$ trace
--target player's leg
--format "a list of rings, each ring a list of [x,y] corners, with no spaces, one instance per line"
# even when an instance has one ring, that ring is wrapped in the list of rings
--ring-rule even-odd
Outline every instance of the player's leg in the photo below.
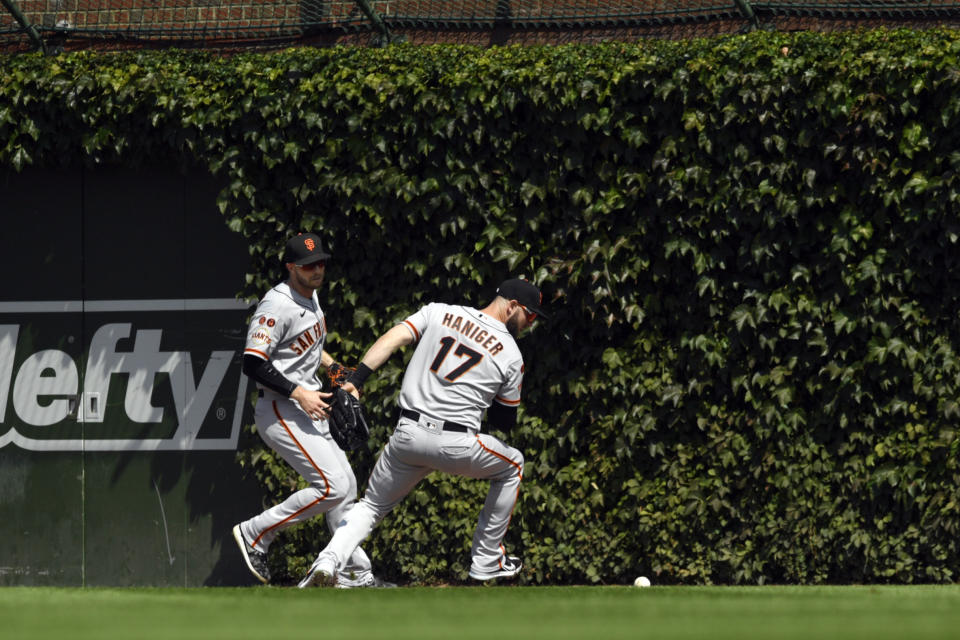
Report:
[[[243,539],[257,552],[264,553],[280,531],[332,509],[356,492],[355,478],[351,489],[352,470],[347,476],[337,455],[343,453],[326,438],[308,416],[288,399],[268,399],[258,401],[255,415],[260,437],[309,483],[309,487],[295,492],[282,502],[238,525]]]
[[[391,437],[376,463],[367,484],[367,489],[363,498],[346,512],[344,517],[337,522],[337,528],[331,540],[318,557],[308,574],[300,584],[304,587],[319,583],[331,583],[331,573],[344,566],[360,543],[369,536],[373,529],[432,469],[410,460],[411,449],[417,449],[417,427],[404,427],[402,423]]]
[[[407,462],[410,445],[418,435],[399,427],[391,437],[376,463],[369,479],[364,497],[340,520],[335,535],[325,550],[332,553],[341,567],[360,542],[368,537],[374,528],[432,469],[422,465]]]
[[[339,587],[347,588],[369,586],[394,586],[379,579],[373,574],[371,562],[366,552],[358,545],[342,567],[338,570],[337,583]],[[335,449],[343,471],[350,481],[349,495],[326,514],[326,521],[331,534],[335,533],[338,524],[356,504],[357,492],[357,484],[355,475],[345,453],[337,447],[330,436],[328,438]]]
[[[476,526],[471,552],[472,558],[470,576],[479,579],[513,576],[522,568],[518,559],[507,555],[502,545],[518,495],[523,473],[524,461],[522,453],[487,434],[479,434],[475,436],[448,436],[442,449],[444,454],[440,470],[473,478],[490,480],[490,486]]]

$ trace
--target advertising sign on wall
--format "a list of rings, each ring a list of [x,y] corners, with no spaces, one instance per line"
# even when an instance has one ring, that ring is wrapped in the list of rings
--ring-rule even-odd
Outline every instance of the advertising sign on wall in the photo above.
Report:
[[[189,300],[40,301],[36,302],[0,301],[0,449],[11,444],[33,451],[148,451],[236,449],[248,379],[240,371],[245,303],[231,299]],[[82,315],[91,338],[84,351],[77,353],[79,336],[62,335],[61,326],[80,326],[68,319]],[[77,347],[66,350],[58,347],[58,342]]]

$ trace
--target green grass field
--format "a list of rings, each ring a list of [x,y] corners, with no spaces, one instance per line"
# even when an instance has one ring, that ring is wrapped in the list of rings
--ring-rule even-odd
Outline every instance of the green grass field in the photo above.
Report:
[[[616,638],[763,638],[905,640],[960,637],[960,586],[752,587],[522,587],[489,586],[382,590],[358,590],[271,588],[128,589],[12,587],[0,588],[0,639],[182,639],[186,638],[263,639],[328,638],[407,639],[575,638],[593,640]]]

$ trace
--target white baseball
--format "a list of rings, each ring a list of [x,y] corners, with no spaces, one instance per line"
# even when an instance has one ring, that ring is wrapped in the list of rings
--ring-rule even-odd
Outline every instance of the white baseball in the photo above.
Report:
[[[633,584],[636,587],[647,587],[651,586],[651,582],[646,576],[641,576],[636,578]]]

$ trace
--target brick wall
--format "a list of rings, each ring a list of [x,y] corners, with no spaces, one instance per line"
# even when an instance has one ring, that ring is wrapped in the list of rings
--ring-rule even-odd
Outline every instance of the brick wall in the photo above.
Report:
[[[323,46],[340,43],[369,44],[376,33],[354,0],[17,0],[22,12],[48,42],[65,49],[96,47],[104,49],[170,43],[220,49],[253,46],[271,48],[300,43]],[[750,26],[731,0],[370,0],[370,4],[385,20],[394,34],[416,43],[455,42],[481,44],[585,42],[634,39],[644,37],[686,38],[736,32]],[[806,29],[829,30],[883,25],[902,26],[960,25],[960,0],[939,0],[888,2],[865,0],[807,0],[795,3],[751,1],[766,26],[786,30]],[[9,14],[0,9],[0,51],[28,50],[32,45]]]

